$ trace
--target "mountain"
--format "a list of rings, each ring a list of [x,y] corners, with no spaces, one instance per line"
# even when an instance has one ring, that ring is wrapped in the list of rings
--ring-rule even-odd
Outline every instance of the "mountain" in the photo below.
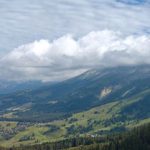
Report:
[[[49,83],[44,83],[40,81],[25,81],[23,82],[19,81],[21,82],[13,81],[0,81],[0,92],[1,96],[3,94],[8,94],[23,90],[32,90],[38,88],[36,87],[40,87],[47,84]]]
[[[141,66],[119,67],[101,69],[97,69],[90,70],[76,77],[59,83],[52,84],[46,83],[39,87],[32,89],[33,88],[26,89],[12,93],[4,94],[0,96],[0,145],[6,147],[12,146],[40,144],[41,143],[58,141],[66,139],[71,139],[75,137],[103,137],[103,136],[130,130],[134,127],[150,122],[150,108],[149,110],[150,102],[150,66],[146,65]]]
[[[109,103],[130,100],[134,100],[134,102],[121,109],[122,114],[126,115],[126,113],[130,114],[134,113],[135,117],[144,118],[150,117],[150,111],[148,107],[150,103],[149,99],[150,95],[150,65],[144,65],[142,66],[137,66],[119,67],[100,69],[96,69],[90,70],[78,76],[73,78],[56,84],[50,85],[45,85],[39,88],[31,90],[24,90],[13,93],[0,96],[0,109],[1,119],[5,119],[4,114],[11,114],[8,118],[14,119],[31,120],[37,120],[42,118],[42,120],[53,120],[61,118],[66,117],[71,114],[87,110],[97,106],[101,106]]]

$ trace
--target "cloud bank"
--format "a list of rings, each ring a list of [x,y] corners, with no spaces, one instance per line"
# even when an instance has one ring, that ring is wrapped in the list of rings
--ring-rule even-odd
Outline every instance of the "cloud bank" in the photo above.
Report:
[[[73,38],[72,35],[65,35],[53,41],[49,41],[44,39],[20,46],[19,47],[4,55],[0,60],[0,79],[15,80],[52,80],[61,80],[78,74],[88,69],[91,69],[97,67],[105,67],[123,65],[131,65],[146,64],[150,64],[150,37],[147,35],[141,35],[139,36],[135,35],[123,36],[121,33],[109,30],[103,30],[99,31],[91,32],[85,36],[78,39]]]

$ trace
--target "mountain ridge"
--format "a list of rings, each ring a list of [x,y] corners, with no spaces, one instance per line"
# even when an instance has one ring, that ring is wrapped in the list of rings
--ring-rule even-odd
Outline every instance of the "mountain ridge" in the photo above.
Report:
[[[64,114],[64,115],[68,114],[82,111],[87,110],[93,107],[106,104],[110,102],[118,101],[119,100],[129,98],[137,94],[150,88],[150,68],[149,64],[144,66],[138,66],[122,67],[102,69],[91,70],[84,73],[76,77],[51,85],[46,85],[36,89],[28,91],[23,91],[4,96],[0,96],[0,100],[1,102],[0,106],[1,110],[1,115],[3,110],[10,109],[14,107],[20,107],[25,105],[29,103],[31,104],[27,111],[21,112],[14,112],[24,115],[25,113],[30,114],[39,113],[46,114]]]

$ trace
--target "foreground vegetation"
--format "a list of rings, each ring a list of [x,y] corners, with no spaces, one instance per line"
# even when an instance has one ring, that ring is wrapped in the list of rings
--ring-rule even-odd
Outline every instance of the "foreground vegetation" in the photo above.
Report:
[[[148,124],[146,124],[140,127],[135,128],[130,131],[121,134],[117,134],[106,136],[88,137],[76,138],[68,139],[56,142],[50,143],[41,144],[37,145],[29,146],[24,146],[8,148],[2,148],[1,146],[0,150],[149,150],[150,148],[150,123]]]

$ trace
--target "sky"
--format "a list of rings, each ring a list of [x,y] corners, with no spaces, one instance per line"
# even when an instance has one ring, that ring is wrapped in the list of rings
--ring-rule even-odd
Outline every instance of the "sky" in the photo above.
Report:
[[[38,80],[47,81],[62,80],[77,75],[86,70],[98,67],[103,67],[123,65],[129,65],[150,64],[150,4],[150,0],[75,0],[77,1],[69,0],[10,0],[0,0],[0,76],[0,80]]]

